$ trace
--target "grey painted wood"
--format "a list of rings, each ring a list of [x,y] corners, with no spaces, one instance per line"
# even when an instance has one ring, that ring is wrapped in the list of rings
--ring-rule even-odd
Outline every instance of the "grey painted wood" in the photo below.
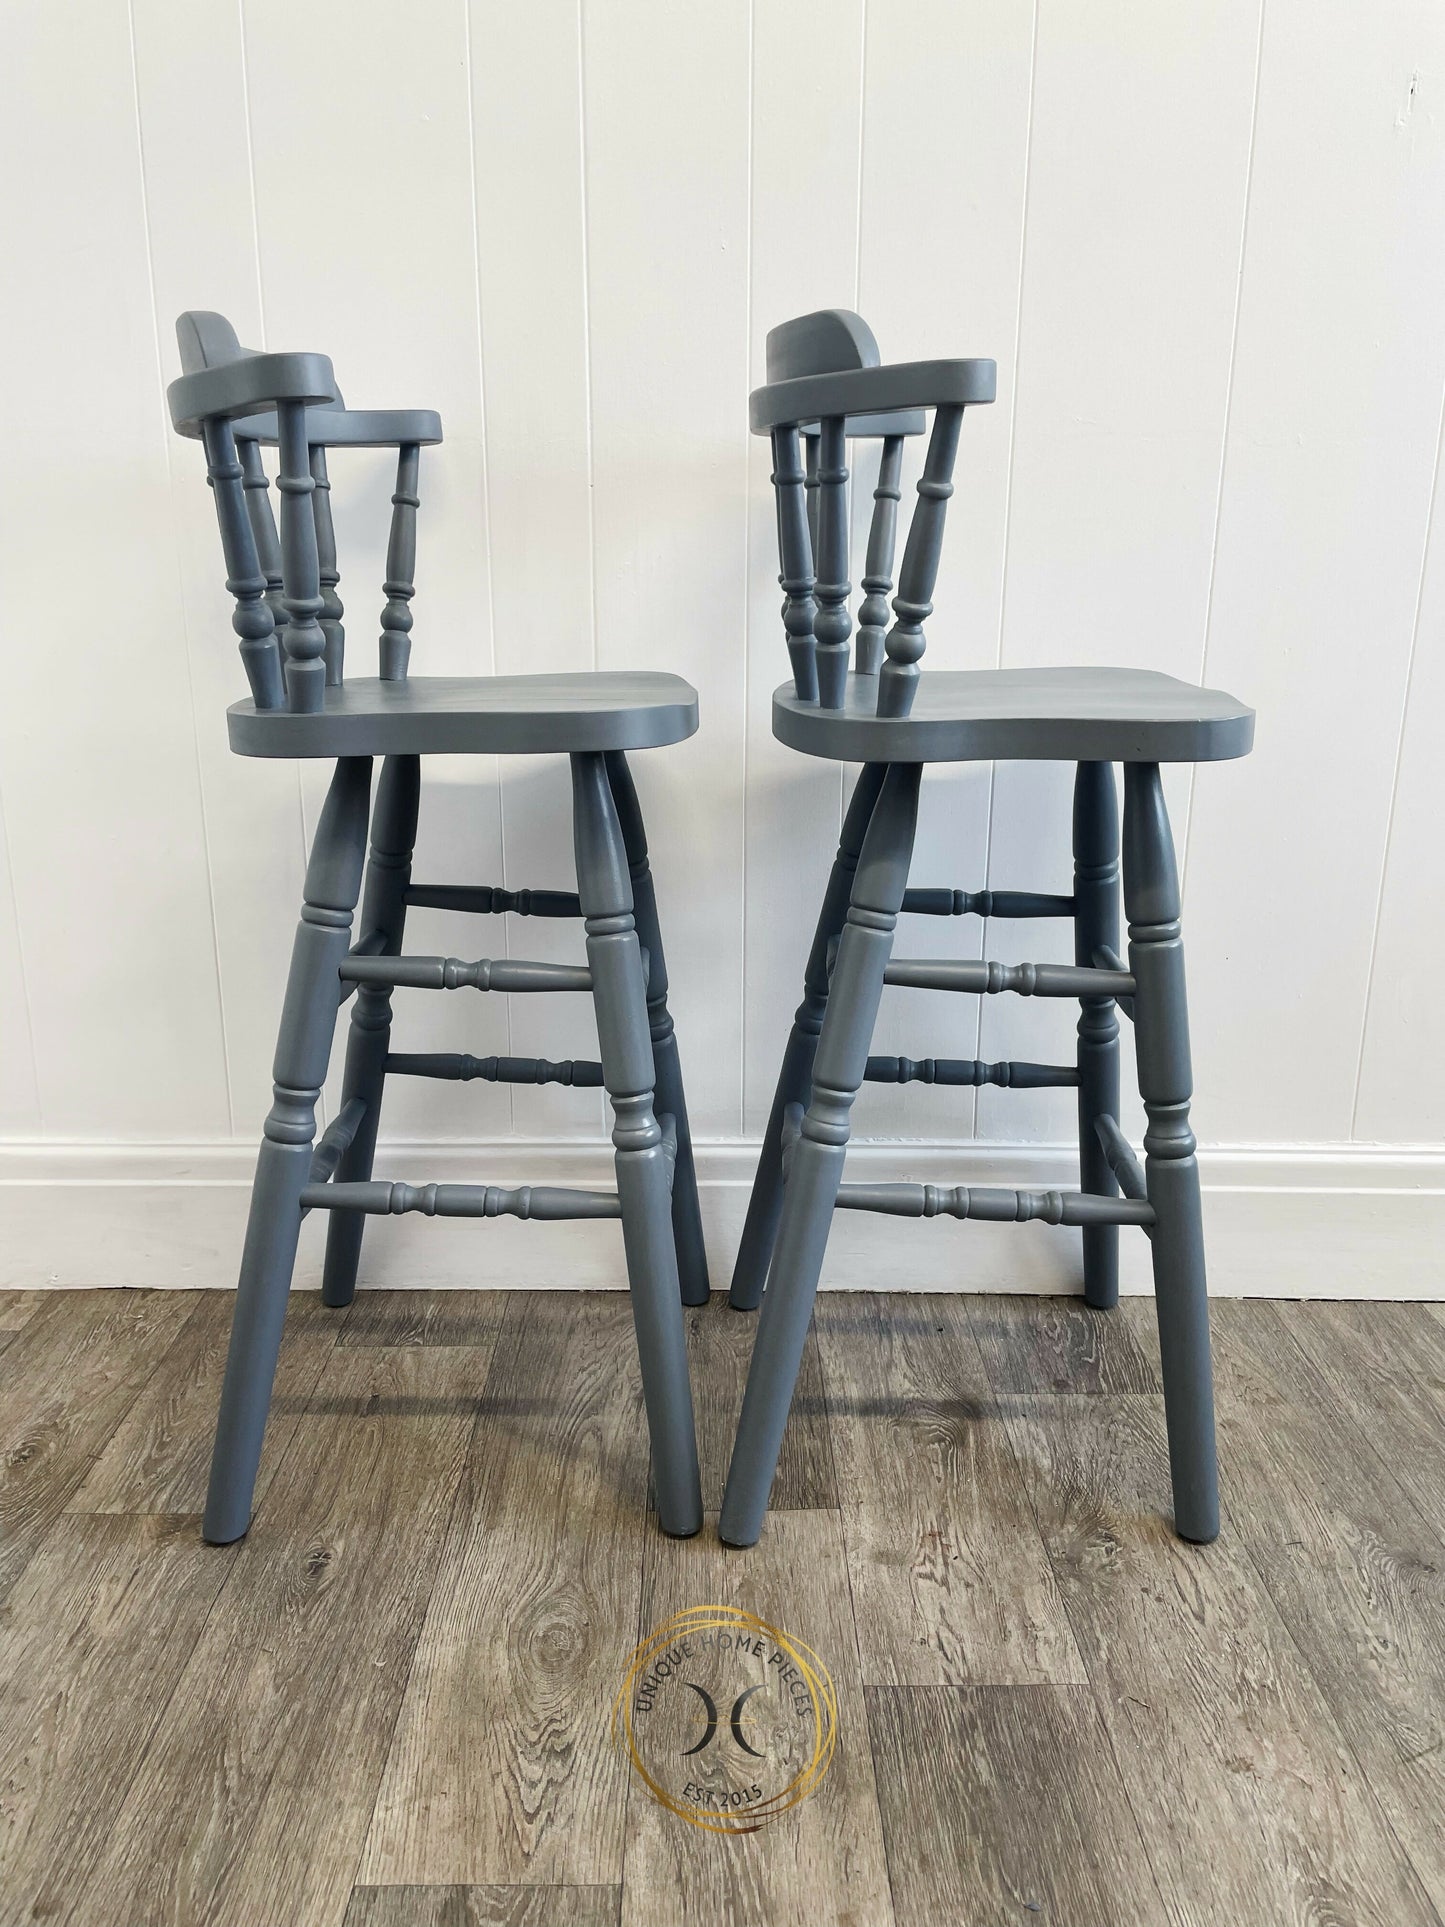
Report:
[[[702,1522],[700,1483],[686,1356],[677,1253],[672,1232],[669,1166],[653,1105],[655,1077],[641,950],[635,924],[627,853],[606,763],[600,754],[574,754],[571,760],[574,801],[574,844],[604,1078],[613,1112],[613,1142],[637,1347],[653,1453],[653,1469],[659,1522],[674,1537],[695,1534]]]
[[[283,637],[288,705],[291,711],[309,715],[321,711],[326,680],[325,637],[318,620],[323,607],[315,516],[312,501],[316,485],[312,475],[305,406],[289,399],[278,404],[280,438],[277,489],[281,499],[280,527],[283,597],[288,619]]]
[[[203,439],[250,698],[229,713],[230,744],[239,754],[337,759],[312,858],[276,1058],[276,1095],[257,1169],[203,1529],[223,1543],[246,1532],[300,1223],[313,1208],[330,1214],[322,1300],[337,1309],[353,1302],[365,1217],[380,1214],[544,1219],[622,1217],[640,1359],[656,1455],[659,1515],[669,1532],[695,1532],[701,1517],[680,1301],[705,1302],[708,1283],[690,1135],[643,819],[623,751],[682,740],[697,729],[697,693],[679,677],[657,674],[409,679],[421,447],[441,441],[441,421],[427,410],[348,411],[325,357],[247,351],[223,316],[195,311],[177,320],[184,375],[169,391],[175,427]],[[402,1184],[372,1174],[387,1073],[453,1080],[607,1085],[617,1120],[618,1194],[520,1186]],[[574,754],[579,893],[409,882],[424,754]],[[599,1062],[391,1051],[391,993],[396,986],[517,993],[592,992],[602,1041]],[[383,593],[378,677],[345,683],[344,620],[328,450],[394,446],[397,464]],[[589,965],[402,955],[408,904],[455,911],[586,918]],[[317,1143],[314,1116],[340,1009],[353,999],[341,1106]],[[349,942],[367,828],[371,759],[386,757],[377,795],[361,931]],[[280,530],[272,513],[263,445],[277,447]]]
[[[575,892],[527,889],[513,891],[494,886],[420,885],[413,883],[408,886],[407,902],[414,907],[428,907],[477,914],[511,913],[549,918],[577,918],[581,916],[580,903]]]
[[[734,1309],[753,1311],[761,1301],[782,1212],[782,1135],[786,1113],[793,1104],[806,1104],[811,1090],[813,1065],[829,993],[829,953],[842,930],[864,838],[886,773],[882,765],[871,765],[860,772],[845,817],[805,970],[803,998],[795,1013],[763,1139],[728,1297]]]
[[[849,665],[848,641],[852,631],[852,620],[847,603],[852,589],[848,577],[849,512],[846,431],[842,416],[823,419],[819,441],[818,496],[814,637],[819,707],[832,711],[842,706]]]
[[[930,671],[920,677],[908,717],[877,715],[878,679],[849,675],[843,709],[832,713],[798,700],[790,683],[779,688],[773,698],[773,727],[776,738],[801,752],[838,761],[901,761],[942,762],[1010,760],[1202,762],[1247,755],[1253,743],[1254,712],[1224,692],[1201,689],[1153,670],[1085,669]]]
[[[379,780],[372,820],[361,921],[363,932],[377,936],[386,955],[398,955],[402,944],[409,897],[410,868],[418,821],[421,775],[418,757],[387,758]],[[364,1182],[371,1178],[382,1105],[392,1019],[391,984],[383,980],[359,983],[351,1013],[342,1088],[343,1105],[360,1100],[364,1118],[335,1170],[337,1182]],[[322,1288],[324,1302],[336,1308],[350,1303],[354,1293],[365,1222],[359,1214],[341,1213],[331,1219],[328,1229]]]
[[[344,608],[338,591],[339,575],[336,538],[330,498],[331,492],[325,446],[313,442],[310,447],[310,467],[314,485],[313,508],[318,556],[318,573],[322,598],[321,625],[325,640],[326,687],[340,687],[344,680]],[[315,431],[308,422],[308,435]]]
[[[913,1060],[905,1057],[869,1056],[864,1081],[902,1084],[916,1082],[943,1086],[975,1088],[985,1086],[1018,1089],[1076,1086],[1080,1080],[1077,1067],[1018,1061],[997,1061],[934,1059]]]
[[[990,960],[899,959],[889,962],[885,982],[891,985],[983,995],[1007,993],[1023,996],[1078,998],[1106,995],[1131,995],[1136,985],[1128,972],[1101,968],[1024,963],[1012,966]]]
[[[854,668],[857,674],[876,675],[882,664],[892,578],[904,437],[901,433],[889,433],[883,439],[878,480],[873,493],[874,506],[861,585],[865,595],[859,609]],[[859,433],[857,424],[851,424],[851,432]]]
[[[793,673],[795,694],[804,702],[816,702],[818,693],[814,631],[817,608],[815,593],[814,544],[816,523],[815,496],[809,493],[809,482],[816,490],[816,458],[810,476],[801,463],[799,434],[795,425],[773,431],[773,480],[777,510],[781,572],[779,579],[785,598],[782,610],[785,636]]]
[[[603,1084],[601,1063],[583,1060],[552,1060],[493,1056],[481,1059],[466,1053],[390,1053],[386,1060],[386,1073],[464,1082],[478,1080],[493,1082],[601,1088]]]
[[[617,1194],[562,1187],[521,1186],[516,1188],[461,1184],[430,1184],[414,1186],[392,1180],[349,1183],[311,1183],[301,1192],[303,1209],[322,1208],[349,1219],[369,1215],[401,1215],[414,1212],[430,1217],[493,1218],[503,1216],[551,1222],[578,1219],[619,1218],[622,1214]]]
[[[295,940],[274,1065],[274,1103],[266,1121],[253,1189],[202,1530],[209,1543],[226,1544],[244,1535],[247,1527],[301,1221],[301,1193],[309,1181],[316,1106],[328,1067],[335,1025],[337,973],[346,953],[365,860],[371,773],[370,759],[339,760],[319,822],[306,876],[304,902]]]
[[[1104,667],[932,672],[921,669],[965,409],[994,399],[994,365],[979,360],[881,365],[875,338],[858,315],[831,309],[787,321],[768,335],[767,384],[750,397],[751,427],[772,437],[786,631],[796,675],[773,696],[774,736],[806,754],[865,765],[823,905],[762,1148],[730,1297],[735,1308],[763,1306],[720,1530],[735,1545],[757,1540],[833,1210],[1078,1225],[1083,1230],[1085,1297],[1100,1309],[1118,1301],[1118,1226],[1140,1227],[1152,1238],[1178,1532],[1205,1541],[1219,1530],[1198,1178],[1188,1124],[1190,1077],[1174,865],[1158,766],[1239,757],[1252,748],[1254,712],[1233,697],[1148,670]],[[906,887],[911,831],[898,827],[885,902],[862,896],[859,868],[845,921],[839,913],[860,836],[885,835],[873,800],[907,778],[914,798],[927,763],[1009,759],[1071,761],[1075,766],[1072,894]],[[1078,1088],[1079,1193],[910,1184],[840,1184],[850,1105],[861,1080],[963,1086]],[[1077,999],[1081,1005],[1075,1066],[867,1056],[882,985],[904,988]],[[1073,964],[890,957],[899,909],[920,914],[1072,918]],[[866,432],[884,437],[866,556],[855,671],[843,675],[848,633],[847,437]],[[916,427],[888,409],[932,414],[932,427],[886,636],[902,435]],[[1142,1167],[1120,1131],[1119,1014],[1134,1022],[1140,1088],[1150,1120]],[[1119,959],[1119,835],[1114,763],[1124,763],[1132,812],[1130,965]],[[1135,979],[1136,944],[1149,980]]]
[[[541,754],[642,749],[680,742],[696,732],[698,719],[696,690],[680,677],[663,672],[611,671],[524,676],[410,678],[404,682],[357,679],[330,693],[323,714],[258,711],[250,700],[233,705],[228,712],[229,746],[240,755],[286,758],[370,754]]]
[[[940,404],[936,411],[923,473],[917,485],[918,501],[909,527],[898,593],[893,602],[895,620],[885,639],[886,660],[878,676],[876,702],[879,717],[906,718],[911,712],[920,673],[918,665],[925,648],[924,624],[933,611],[932,598],[941,557],[947,504],[953,493],[952,475],[964,416],[963,406]]]
[[[837,1194],[837,1209],[853,1209],[909,1218],[930,1218],[938,1216],[996,1222],[1037,1222],[1087,1227],[1130,1225],[1152,1227],[1156,1215],[1147,1201],[1055,1191],[901,1183],[843,1184]]]
[[[1123,879],[1130,969],[1136,982],[1134,1030],[1139,1086],[1148,1119],[1144,1142],[1148,1198],[1156,1213],[1152,1257],[1177,1532],[1188,1539],[1206,1543],[1218,1535],[1219,1514],[1208,1309],[1196,1142],[1189,1123],[1192,1081],[1177,870],[1158,765],[1132,764],[1126,768],[1123,837]]]
[[[916,824],[921,767],[903,763],[887,770],[869,821],[853,881],[812,1070],[811,1094],[798,1139],[789,1158],[780,1223],[719,1524],[721,1538],[736,1546],[754,1545],[760,1534],[820,1272],[843,1167],[851,1107],[861,1083],[909,867]]]
[[[340,979],[363,984],[438,990],[473,988],[480,992],[537,993],[584,992],[593,989],[592,975],[586,967],[511,959],[481,959],[472,961],[436,956],[365,956],[349,956],[339,967]]]
[[[1074,916],[1076,912],[1075,898],[1071,895],[986,889],[977,891],[927,887],[910,889],[905,892],[904,913],[945,916],[975,915],[986,918],[1025,919],[1032,920]]]
[[[1118,804],[1112,765],[1081,761],[1076,771],[1073,812],[1075,964],[1090,968],[1100,947],[1117,951],[1119,932]],[[1119,1027],[1112,996],[1081,997],[1077,1047],[1080,1180],[1084,1192],[1107,1196],[1118,1192],[1113,1163],[1095,1129],[1096,1120],[1106,1115],[1111,1122],[1119,1116]],[[1118,1235],[1115,1226],[1101,1225],[1083,1230],[1084,1294],[1089,1305],[1110,1308],[1118,1298]]]
[[[381,617],[382,631],[379,647],[380,679],[385,682],[403,681],[407,678],[413,621],[409,604],[415,593],[416,516],[419,505],[419,447],[414,443],[404,443],[399,450],[396,486],[391,498],[392,516],[383,593],[388,597]]]
[[[669,1011],[667,970],[642,811],[626,757],[618,751],[604,759],[626,851],[637,935],[647,962],[646,998],[658,1110],[672,1118],[676,1141],[676,1160],[671,1199],[671,1213],[682,1300],[686,1305],[703,1305],[709,1297],[709,1279],[689,1124],[674,1022]]]
[[[275,613],[267,599],[269,580],[262,568],[245,497],[244,474],[230,427],[224,420],[207,421],[204,434],[208,476],[214,498],[227,570],[226,586],[236,603],[232,619],[253,701],[258,710],[274,710],[284,706],[285,696]]]

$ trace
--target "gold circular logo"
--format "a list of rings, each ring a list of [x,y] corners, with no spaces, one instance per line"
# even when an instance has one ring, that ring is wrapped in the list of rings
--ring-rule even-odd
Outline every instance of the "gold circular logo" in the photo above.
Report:
[[[636,1775],[657,1803],[695,1826],[719,1833],[752,1833],[812,1794],[831,1762],[836,1740],[836,1693],[824,1663],[805,1643],[741,1608],[707,1604],[683,1610],[656,1628],[633,1652],[612,1711],[612,1736]]]

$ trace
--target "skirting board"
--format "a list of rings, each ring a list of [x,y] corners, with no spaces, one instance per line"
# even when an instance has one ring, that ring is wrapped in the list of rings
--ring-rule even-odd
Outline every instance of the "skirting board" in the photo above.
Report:
[[[1445,1149],[1356,1146],[1220,1147],[1201,1152],[1211,1291],[1218,1296],[1445,1300]],[[0,1142],[0,1287],[231,1287],[241,1244],[255,1150],[237,1143],[141,1145]],[[1078,1232],[1049,1226],[902,1221],[849,1211],[835,1222],[823,1278],[824,1288],[1060,1293],[1079,1290]],[[511,1220],[425,1220],[413,1217],[370,1220],[363,1254],[362,1282],[384,1286],[622,1288],[625,1282],[619,1226],[602,1221],[539,1226]],[[601,1143],[505,1140],[382,1145],[376,1174],[400,1180],[608,1185],[611,1156]],[[1065,1147],[860,1142],[848,1151],[849,1179],[1072,1188],[1078,1183],[1074,1154]],[[696,1157],[714,1289],[726,1288],[745,1210],[757,1146],[735,1140],[698,1143]],[[1147,1239],[1121,1231],[1122,1289],[1136,1293],[1150,1289]],[[326,1215],[316,1212],[304,1225],[296,1286],[318,1286]]]

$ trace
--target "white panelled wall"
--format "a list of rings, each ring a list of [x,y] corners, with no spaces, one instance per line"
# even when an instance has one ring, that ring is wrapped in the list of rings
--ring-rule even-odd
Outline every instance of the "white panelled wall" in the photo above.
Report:
[[[1445,367],[1445,13],[1435,0],[1202,0],[1188,8],[1056,0],[483,0],[12,0],[0,13],[0,231],[6,383],[0,513],[4,670],[0,731],[0,1284],[231,1283],[299,888],[324,773],[230,757],[223,708],[243,691],[199,450],[170,435],[164,403],[179,309],[221,308],[249,344],[326,350],[352,403],[438,407],[448,439],[424,457],[413,666],[420,673],[672,667],[698,685],[703,727],[691,742],[638,758],[718,1285],[723,1283],[837,825],[846,775],[772,742],[768,697],[784,673],[766,448],[744,432],[769,325],[820,305],[858,306],[889,357],[996,356],[999,400],[968,418],[928,664],[1143,663],[1227,687],[1259,708],[1254,757],[1169,781],[1181,856],[1213,1288],[1220,1292],[1445,1296],[1445,887],[1445,496],[1438,488]],[[607,1149],[598,1093],[399,1082],[387,1096],[385,1174],[507,1180],[602,1173]],[[869,1089],[855,1110],[860,1174],[1071,1183],[1069,1094]],[[443,759],[426,767],[418,877],[570,887],[566,764]],[[1070,880],[1066,768],[937,769],[926,781],[915,882],[1063,889]],[[826,1283],[1066,1289],[1076,1260],[1069,1234],[849,1217],[836,1226]],[[620,1241],[605,1226],[372,1226],[366,1274],[386,1282],[621,1283]],[[889,991],[876,1048],[918,1055],[1046,1056],[1071,1049],[1071,1009]],[[590,1056],[595,1035],[586,1001],[398,995],[405,1046]],[[351,667],[365,674],[376,632],[391,475],[383,456],[333,461]],[[413,914],[411,949],[576,956],[573,926]],[[1059,957],[1064,928],[909,922],[911,952]],[[1125,1238],[1132,1286],[1147,1278],[1144,1241]],[[301,1281],[314,1280],[320,1233],[308,1227]]]

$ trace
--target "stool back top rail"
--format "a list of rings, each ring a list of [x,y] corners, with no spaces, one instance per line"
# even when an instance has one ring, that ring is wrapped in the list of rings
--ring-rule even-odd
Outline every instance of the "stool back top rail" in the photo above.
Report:
[[[820,913],[761,1151],[730,1295],[738,1309],[763,1308],[719,1528],[729,1544],[749,1545],[759,1536],[834,1210],[913,1217],[1080,1226],[1087,1303],[1105,1309],[1118,1299],[1117,1228],[1137,1225],[1151,1241],[1178,1531],[1201,1541],[1218,1531],[1209,1347],[1177,874],[1159,764],[1240,757],[1252,747],[1254,713],[1235,698],[1151,671],[1108,668],[965,671],[921,668],[965,410],[995,398],[995,363],[977,358],[880,365],[876,341],[860,316],[834,309],[793,319],[768,334],[768,383],[750,397],[751,428],[772,440],[785,637],[794,675],[774,696],[774,735],[809,754],[862,763]],[[1080,1156],[1079,1191],[842,1181],[852,1105],[863,1082],[1076,1089]],[[922,771],[927,762],[1000,758],[1074,762],[1074,888],[1069,894],[908,887]],[[968,994],[1076,999],[1081,1007],[1074,1065],[872,1056],[868,1051],[884,985]],[[1075,957],[1070,964],[892,957],[897,918],[902,914],[1070,919]],[[848,438],[861,432],[884,437],[856,626],[856,656],[849,674]],[[903,439],[932,415],[931,429],[888,626]],[[1120,1126],[1119,1014],[1132,1023],[1147,1125],[1141,1162]],[[1120,837],[1114,763],[1125,765],[1122,888],[1129,921],[1127,962],[1119,955]]]
[[[192,311],[176,323],[184,373],[167,391],[176,430],[203,443],[250,698],[227,713],[232,747],[243,754],[334,757],[335,768],[310,855],[274,1065],[274,1096],[258,1160],[203,1525],[206,1539],[224,1544],[246,1532],[302,1218],[315,1209],[329,1217],[321,1296],[332,1307],[352,1302],[366,1218],[413,1213],[433,1217],[620,1220],[653,1460],[658,1521],[675,1535],[699,1529],[701,1501],[681,1305],[706,1301],[708,1282],[688,1124],[642,814],[625,751],[683,739],[696,729],[696,694],[681,678],[650,673],[409,678],[420,451],[443,438],[432,410],[348,410],[325,355],[247,351],[223,316]],[[372,1176],[384,1086],[391,1074],[434,1079],[605,1087],[612,1108],[615,1189],[394,1182]],[[423,754],[566,752],[573,774],[575,891],[412,882]],[[391,1050],[392,996],[396,987],[505,994],[584,993],[593,999],[600,1044],[595,1062]],[[378,677],[346,683],[344,616],[326,456],[346,448],[394,448],[397,462],[380,623]],[[584,927],[585,964],[401,954],[407,912],[411,908],[575,919]],[[341,1010],[352,1002],[340,1108],[318,1137],[316,1116]],[[277,449],[279,528],[272,510],[264,451]],[[373,760],[385,758],[373,796]]]

